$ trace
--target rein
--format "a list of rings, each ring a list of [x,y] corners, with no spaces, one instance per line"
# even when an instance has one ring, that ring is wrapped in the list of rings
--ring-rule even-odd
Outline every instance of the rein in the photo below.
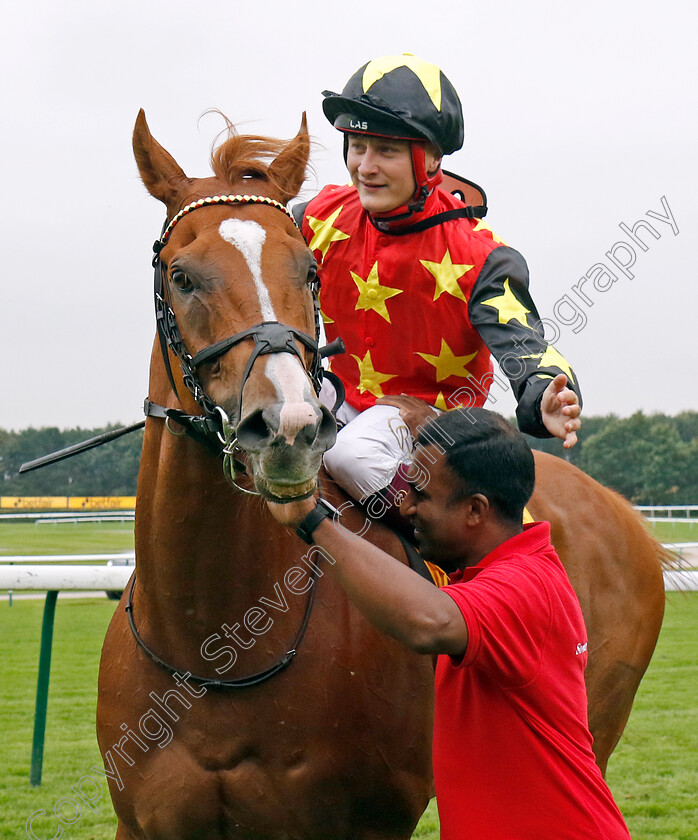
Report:
[[[133,615],[133,595],[136,579],[136,573],[132,577],[125,609],[132,634],[139,647],[155,664],[173,676],[185,677],[203,686],[211,686],[219,688],[245,688],[257,685],[269,679],[289,666],[295,656],[309,624],[315,597],[315,584],[317,580],[319,570],[315,564],[311,564],[312,570],[310,576],[311,584],[304,614],[300,627],[290,649],[286,653],[276,664],[264,670],[252,675],[235,679],[223,680],[201,677],[170,665],[163,660],[147,646],[138,632]]]

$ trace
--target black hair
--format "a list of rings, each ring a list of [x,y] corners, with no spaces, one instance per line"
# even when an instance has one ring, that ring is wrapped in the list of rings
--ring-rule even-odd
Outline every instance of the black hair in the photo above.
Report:
[[[523,435],[497,413],[482,408],[453,409],[440,415],[420,431],[416,441],[422,446],[435,445],[444,450],[446,464],[458,479],[461,486],[452,497],[453,501],[479,493],[487,497],[491,505],[500,516],[509,521],[521,521],[524,507],[531,497],[535,481],[535,466],[532,452]]]

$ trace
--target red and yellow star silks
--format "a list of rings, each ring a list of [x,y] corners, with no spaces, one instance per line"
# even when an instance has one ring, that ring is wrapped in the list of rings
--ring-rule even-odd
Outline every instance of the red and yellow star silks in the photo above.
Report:
[[[505,245],[481,220],[464,218],[400,236],[381,232],[372,224],[352,186],[329,186],[307,204],[302,233],[321,264],[322,308],[328,342],[341,336],[348,352],[333,357],[332,369],[344,382],[348,403],[361,411],[371,406],[379,396],[405,393],[447,410],[457,404],[484,405],[492,378],[491,349],[501,361],[512,353],[517,362],[505,368],[519,398],[529,377],[550,376],[551,369],[565,372],[573,383],[572,372],[565,359],[536,332],[537,313],[527,291],[528,275],[523,257]],[[457,198],[437,188],[428,198],[423,212],[404,223],[409,225],[435,214],[464,206]],[[374,76],[382,70],[378,67],[371,69]]]
[[[481,266],[494,244],[490,235],[473,234],[464,242],[445,235],[445,226],[437,226],[422,234],[399,237],[382,236],[370,223],[352,187],[328,187],[309,203],[303,225],[304,235],[322,266],[322,309],[328,342],[341,335],[347,347],[346,354],[333,357],[332,368],[345,382],[348,402],[363,411],[384,394],[409,393],[445,407],[448,397],[473,375],[479,377],[491,370],[490,355],[477,332],[471,326],[467,314],[469,294]],[[468,231],[477,223],[467,221]]]

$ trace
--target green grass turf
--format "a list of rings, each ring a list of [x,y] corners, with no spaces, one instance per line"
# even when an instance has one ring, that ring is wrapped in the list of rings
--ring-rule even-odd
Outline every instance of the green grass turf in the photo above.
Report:
[[[28,783],[40,632],[43,600],[0,603],[0,654],[4,666],[0,689],[0,811],[0,840],[26,837],[25,824],[30,815],[41,808],[52,816],[55,803],[62,797],[73,795],[70,788],[100,760],[94,730],[98,659],[104,632],[116,605],[103,598],[84,600],[59,600],[56,611],[55,636],[42,787],[31,789]],[[694,840],[698,833],[698,769],[695,758],[698,753],[698,667],[695,654],[695,641],[698,636],[698,593],[669,593],[664,627],[652,664],[642,684],[624,737],[610,761],[608,779],[617,801],[628,822],[634,840]],[[105,790],[99,814],[85,807],[76,825],[64,826],[64,840],[113,840],[115,821]],[[439,832],[436,810],[433,802],[414,833],[415,840],[437,840]],[[37,837],[52,837],[58,826],[54,816],[39,817],[34,825]]]
[[[133,549],[133,522],[119,523],[115,522],[66,524],[36,524],[32,522],[23,522],[0,520],[0,558],[4,555],[23,554],[116,553]],[[698,542],[698,520],[694,523],[649,523],[650,531],[663,542]]]
[[[36,837],[51,838],[60,825],[53,815],[54,804],[62,797],[74,795],[70,788],[95,764],[101,765],[94,725],[98,666],[101,644],[116,604],[103,597],[89,600],[58,600],[56,610],[42,787],[29,787],[29,777],[39,646],[44,599],[0,603],[0,649],[3,665],[3,678],[0,682],[0,775],[0,838],[26,838],[25,825],[29,815],[42,808],[51,817],[39,817],[33,826]],[[74,826],[64,826],[63,838],[114,838],[115,818],[106,793],[99,814],[85,806],[81,819]],[[70,809],[66,806],[65,815],[70,816]]]
[[[23,522],[0,520],[0,563],[2,556],[24,554],[28,555],[39,554],[115,553],[133,550],[134,541],[133,536],[134,526],[133,522],[114,522],[66,524],[36,524],[32,522]]]
[[[649,523],[653,535],[662,542],[698,542],[698,518],[691,522],[681,523],[669,523],[657,522]]]

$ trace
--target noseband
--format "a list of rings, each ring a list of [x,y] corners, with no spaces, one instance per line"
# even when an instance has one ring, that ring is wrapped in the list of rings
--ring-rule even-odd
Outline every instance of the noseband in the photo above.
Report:
[[[269,197],[237,194],[202,198],[184,207],[169,223],[165,223],[161,237],[153,244],[154,295],[157,330],[164,362],[172,389],[179,399],[166,348],[170,348],[179,361],[185,385],[205,413],[207,419],[214,424],[221,424],[220,432],[224,433],[223,422],[227,420],[225,413],[205,392],[197,372],[198,366],[213,361],[244,340],[252,338],[255,344],[244,370],[240,390],[238,406],[242,407],[242,394],[255,362],[259,356],[282,352],[290,353],[298,357],[305,370],[305,361],[296,344],[296,339],[312,353],[312,360],[308,374],[318,395],[324,378],[318,341],[320,333],[319,278],[315,278],[310,285],[313,300],[315,327],[315,338],[301,331],[274,321],[265,321],[215,343],[193,355],[187,349],[177,323],[175,314],[167,299],[167,270],[160,257],[160,253],[167,243],[176,224],[185,216],[199,208],[216,205],[264,204],[280,210],[298,227],[292,215],[283,204]]]

